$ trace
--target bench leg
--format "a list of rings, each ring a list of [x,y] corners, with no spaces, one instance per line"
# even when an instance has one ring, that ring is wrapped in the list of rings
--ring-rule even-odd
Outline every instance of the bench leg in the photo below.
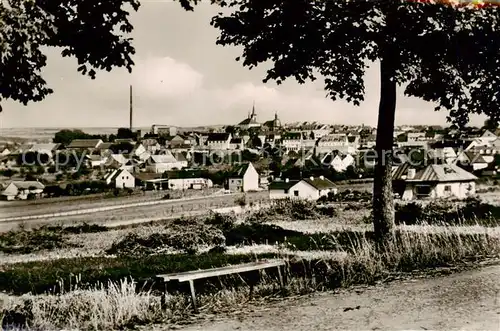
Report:
[[[166,297],[168,293],[167,290],[167,282],[164,282],[164,290],[161,297],[161,309],[164,310],[166,309]]]
[[[191,293],[191,299],[193,307],[195,313],[199,313],[198,312],[196,301],[195,291],[194,284],[193,280],[189,280],[190,289]]]
[[[281,270],[281,266],[278,266],[278,275],[280,283],[281,288],[284,289],[284,282],[283,275]]]

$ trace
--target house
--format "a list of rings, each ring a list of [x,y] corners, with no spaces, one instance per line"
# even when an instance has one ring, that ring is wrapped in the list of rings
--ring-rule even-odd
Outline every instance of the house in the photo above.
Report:
[[[448,164],[449,164],[456,160],[458,156],[454,148],[450,147],[441,147],[443,148],[430,149],[427,154],[428,158],[429,158],[436,161],[435,163],[437,163],[437,161],[442,161]]]
[[[344,172],[350,166],[355,166],[355,160],[353,156],[349,154],[344,154],[338,151],[334,151],[325,155],[321,160],[321,164],[326,165],[333,168],[336,172]]]
[[[410,200],[424,198],[453,198],[464,199],[475,194],[475,181],[477,177],[456,165],[450,164],[431,164],[419,169],[414,168],[410,163],[406,163],[393,170],[393,186],[394,192],[400,195],[403,200]]]
[[[157,140],[153,138],[147,138],[142,140],[141,144],[145,147],[148,152],[153,153],[160,150],[161,148],[161,146]]]
[[[212,150],[226,150],[230,149],[230,142],[232,137],[230,133],[210,133],[207,138],[206,143],[207,147]]]
[[[242,138],[238,137],[235,137],[230,140],[230,149],[235,150],[243,150],[244,148],[244,143]]]
[[[498,138],[496,134],[488,130],[485,130],[482,135],[478,138],[477,139],[481,141],[482,144],[487,145],[494,141]]]
[[[110,169],[126,169],[129,171],[134,171],[134,163],[132,159],[127,158],[122,154],[111,154],[108,159],[106,163],[106,167]]]
[[[281,136],[281,145],[285,151],[298,151],[302,149],[302,139],[303,137],[302,132],[287,132]]]
[[[46,154],[52,157],[55,153],[58,150],[62,148],[61,144],[57,143],[36,143],[38,144],[34,144],[30,147],[29,151],[38,153],[39,154]]]
[[[174,190],[181,190],[194,189],[199,190],[213,187],[213,183],[210,179],[204,178],[199,177],[199,175],[192,173],[188,173],[184,172],[176,178],[169,178],[168,185],[169,189]]]
[[[104,179],[107,185],[111,185],[117,188],[135,188],[135,179],[133,175],[129,171],[125,169],[115,169],[109,171],[105,174]]]
[[[74,139],[67,147],[67,149],[70,149],[82,151],[94,151],[98,149],[99,145],[100,145],[104,142],[100,139]]]
[[[270,199],[284,199],[288,198],[293,199],[316,200],[323,196],[326,196],[330,193],[336,194],[338,190],[336,186],[333,182],[322,176],[318,177],[311,177],[300,180],[290,180],[286,179],[272,182],[269,186],[269,193]]]
[[[90,168],[101,167],[105,165],[108,159],[107,157],[99,155],[85,155],[85,156],[87,160],[87,166]]]
[[[327,153],[336,150],[340,151],[347,154],[353,154],[357,151],[354,143],[350,143],[347,134],[343,133],[334,133],[332,134],[326,135],[319,139],[317,143],[317,153]]]
[[[6,147],[2,149],[0,153],[0,156],[6,156],[10,154],[12,152],[9,150],[10,149]]]
[[[139,144],[136,144],[130,154],[131,154],[132,158],[134,156],[138,157],[143,154],[147,152],[147,150],[145,146],[141,143],[137,143]]]
[[[456,164],[461,166],[464,168],[472,170],[470,171],[475,171],[484,169],[488,167],[490,163],[491,163],[495,160],[491,155],[491,159],[484,155],[470,151],[462,151],[456,159]]]
[[[95,154],[98,154],[102,156],[106,156],[111,154],[113,153],[111,149],[114,144],[114,143],[109,142],[105,142],[103,143],[98,145],[98,146],[95,150],[91,151]]]
[[[259,190],[259,175],[252,163],[245,163],[236,167],[232,172],[228,178],[226,187],[231,191],[243,192],[254,191]]]
[[[2,199],[9,201],[17,199],[25,200],[32,196],[36,197],[40,197],[45,187],[43,184],[37,181],[14,181],[9,184],[1,194]]]
[[[168,152],[167,154],[159,155],[152,155],[148,158],[146,162],[146,171],[156,173],[163,173],[166,171],[177,169],[179,170],[183,168],[187,167],[187,160],[177,159],[172,153]]]
[[[191,140],[189,139],[183,135],[178,134],[176,135],[168,138],[168,146],[173,149],[191,148]]]

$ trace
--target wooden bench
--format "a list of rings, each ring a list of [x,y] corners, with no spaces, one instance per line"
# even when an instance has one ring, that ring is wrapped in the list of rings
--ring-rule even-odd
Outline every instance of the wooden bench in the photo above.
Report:
[[[284,285],[284,279],[281,267],[285,265],[285,260],[264,260],[248,263],[217,268],[176,273],[160,275],[155,276],[158,280],[162,281],[165,287],[165,295],[167,292],[167,283],[171,281],[185,282],[189,282],[192,303],[194,311],[198,312],[195,293],[194,280],[223,276],[224,275],[257,272],[264,269],[273,268],[277,268],[280,284],[283,289]],[[250,282],[250,297],[252,296],[254,283]]]

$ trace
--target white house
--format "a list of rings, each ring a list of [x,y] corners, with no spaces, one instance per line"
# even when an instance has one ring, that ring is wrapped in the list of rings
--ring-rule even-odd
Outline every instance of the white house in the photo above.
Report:
[[[128,170],[124,169],[116,169],[107,172],[104,177],[104,181],[105,181],[107,185],[112,185],[118,188],[135,188],[135,178]]]
[[[455,163],[460,165],[465,166],[470,170],[475,171],[485,169],[494,161],[494,157],[477,153],[473,151],[461,151],[458,156]]]
[[[232,136],[228,133],[210,133],[206,141],[207,147],[212,150],[226,150],[230,149],[230,144]]]
[[[172,153],[168,153],[164,155],[151,155],[146,162],[146,171],[156,173],[163,173],[166,171],[177,169],[179,170],[183,168],[187,167],[187,160],[178,160]]]
[[[252,191],[257,191],[259,188],[259,175],[252,163],[244,163],[235,168],[227,180],[227,188],[231,191],[245,192]]]
[[[269,195],[271,200],[280,199],[284,199],[288,198],[293,199],[316,200],[331,193],[336,194],[338,190],[335,184],[321,175],[320,177],[311,177],[300,180],[288,180],[288,179],[272,182],[269,186]]]
[[[134,167],[133,162],[131,159],[127,158],[122,154],[111,154],[105,164],[107,168],[118,169],[125,169],[129,171],[133,171]]]
[[[1,149],[0,156],[6,156],[10,154],[12,152],[7,148],[4,148],[2,151]]]
[[[106,156],[96,155],[87,155],[89,154],[85,155],[85,156],[87,160],[87,165],[91,168],[97,167],[101,167],[105,165],[108,159]]]
[[[287,151],[298,151],[302,149],[302,132],[287,132],[282,136],[281,143],[282,147]]]
[[[174,190],[182,190],[193,189],[200,190],[205,188],[209,188],[213,187],[213,182],[209,179],[197,177],[193,177],[191,178],[172,178],[168,180],[168,185],[169,189]]]
[[[45,187],[43,184],[37,181],[14,181],[9,184],[1,194],[2,198],[5,200],[13,200],[17,199],[26,200],[29,194],[41,195]]]
[[[333,134],[326,135],[319,139],[318,141],[316,149],[318,153],[327,153],[336,150],[340,151],[347,154],[352,154],[356,152],[355,143],[350,143],[347,134],[343,133],[335,133]]]
[[[336,171],[339,172],[343,172],[350,166],[354,166],[355,164],[355,160],[353,156],[349,154],[344,154],[337,151],[333,151],[333,152],[326,154],[321,160],[322,165],[327,165],[331,167]]]
[[[488,130],[487,130],[477,139],[480,140],[482,144],[487,145],[491,143],[497,139],[498,137],[492,132]]]
[[[393,172],[393,185],[394,191],[400,195],[403,200],[410,200],[424,198],[453,198],[464,199],[475,194],[476,189],[475,184],[476,176],[453,164],[432,164],[420,169],[413,168],[408,162],[396,168]]]

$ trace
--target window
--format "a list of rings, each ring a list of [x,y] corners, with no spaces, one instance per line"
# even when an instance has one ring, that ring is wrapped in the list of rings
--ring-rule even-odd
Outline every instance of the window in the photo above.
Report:
[[[428,185],[420,185],[416,186],[416,192],[417,196],[429,196],[431,192],[431,187]]]
[[[294,196],[297,197],[299,196],[299,191],[297,190],[294,191]]]
[[[444,191],[447,192],[451,192],[451,185],[447,185],[444,187]]]
[[[289,193],[289,189],[284,189],[284,193],[287,194]]]

